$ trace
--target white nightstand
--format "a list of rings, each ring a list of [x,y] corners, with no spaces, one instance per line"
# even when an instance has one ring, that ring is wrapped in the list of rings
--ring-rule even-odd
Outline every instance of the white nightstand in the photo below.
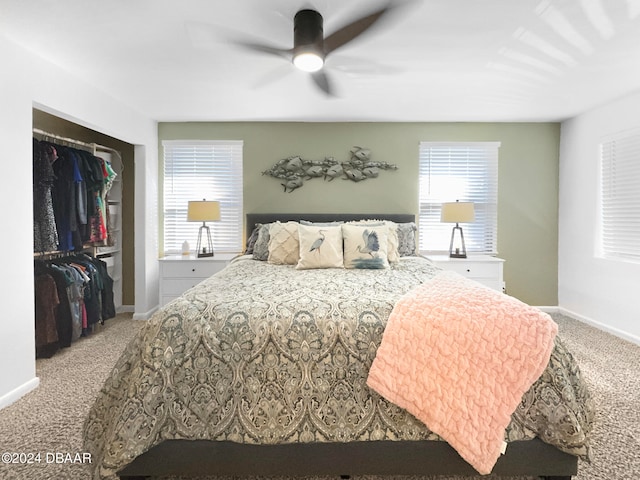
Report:
[[[470,255],[466,258],[452,258],[447,255],[436,255],[427,257],[437,265],[444,269],[454,271],[466,277],[474,280],[496,290],[504,291],[503,269],[504,259],[499,258],[486,255]]]
[[[176,255],[166,256],[159,259],[160,265],[160,276],[159,280],[160,298],[160,306],[162,306],[179,296],[187,290],[221,270],[237,255],[220,253],[212,257],[208,257],[198,258],[192,255]]]

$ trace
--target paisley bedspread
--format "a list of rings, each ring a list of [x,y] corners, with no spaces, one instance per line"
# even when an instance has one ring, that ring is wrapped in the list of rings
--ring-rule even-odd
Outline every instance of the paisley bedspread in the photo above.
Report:
[[[407,412],[382,398],[366,385],[367,374],[378,348],[387,319],[397,299],[440,271],[424,257],[404,257],[387,270],[361,270],[339,269],[298,270],[288,265],[273,265],[242,256],[225,269],[190,290],[154,314],[123,352],[91,409],[84,426],[85,448],[93,454],[94,479],[109,479],[139,455],[166,439],[204,439],[256,444],[368,441],[373,440],[441,440]],[[538,437],[566,452],[587,458],[589,453],[588,436],[593,420],[592,401],[573,358],[558,338],[545,372],[524,396],[507,430],[507,442]]]

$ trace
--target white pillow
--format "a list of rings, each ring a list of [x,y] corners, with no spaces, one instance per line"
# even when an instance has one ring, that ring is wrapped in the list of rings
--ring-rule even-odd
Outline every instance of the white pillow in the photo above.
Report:
[[[400,261],[399,246],[399,239],[397,225],[396,223],[389,221],[385,222],[388,227],[388,240],[387,251],[388,259],[389,263],[395,263]]]
[[[370,219],[363,219],[361,220],[348,222],[348,224],[355,225],[360,225],[375,226],[386,225],[389,227],[388,234],[387,257],[389,263],[395,263],[400,261],[399,246],[399,237],[396,223],[388,220]]]
[[[343,268],[343,242],[341,226],[308,226],[300,224],[298,228],[300,258],[295,268],[299,269],[332,268]]]
[[[268,263],[277,264],[296,265],[299,257],[298,223],[291,221],[286,223],[276,222],[270,225],[269,232],[270,236],[268,250],[269,250]]]
[[[388,241],[388,233],[389,227],[386,225],[375,226],[371,225],[362,225],[344,224],[342,228],[344,243],[344,266],[347,268],[370,269],[376,269],[389,268],[389,264],[387,255]]]

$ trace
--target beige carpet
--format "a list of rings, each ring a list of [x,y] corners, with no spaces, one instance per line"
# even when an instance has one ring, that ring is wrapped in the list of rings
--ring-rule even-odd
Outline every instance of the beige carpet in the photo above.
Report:
[[[40,455],[40,462],[25,465],[0,463],[0,480],[58,479],[81,480],[90,478],[88,465],[81,463],[54,463],[58,460],[76,460],[75,455],[83,453],[81,431],[84,418],[94,397],[125,345],[140,326],[140,322],[131,320],[130,315],[121,315],[108,321],[100,331],[73,344],[50,359],[37,360],[37,373],[41,382],[40,387],[0,412],[0,454],[11,452]],[[577,359],[598,405],[597,420],[592,440],[593,448],[592,464],[582,463],[576,480],[640,480],[640,347],[566,317],[555,315],[562,337]],[[354,480],[375,480],[374,477],[360,477]],[[440,480],[453,480],[457,477],[436,477]],[[497,479],[484,476],[477,479]]]

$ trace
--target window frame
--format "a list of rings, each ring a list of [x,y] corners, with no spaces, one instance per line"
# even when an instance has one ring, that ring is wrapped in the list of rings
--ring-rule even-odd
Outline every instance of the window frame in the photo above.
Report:
[[[242,251],[243,222],[243,140],[163,140],[163,172],[162,207],[163,254],[168,255],[181,253],[183,241],[188,241],[192,252],[196,245],[200,223],[187,221],[188,200],[205,200],[220,201],[221,220],[214,222],[207,222],[212,234],[214,253],[238,253]]]
[[[615,133],[601,140],[599,147],[599,185],[598,248],[596,254],[600,258],[631,263],[640,263],[640,187],[640,128]]]
[[[475,222],[460,224],[464,232],[467,253],[494,255],[498,254],[497,245],[498,223],[497,215],[498,193],[498,167],[500,142],[492,141],[467,142],[447,141],[421,141],[419,145],[419,250],[426,254],[448,254],[451,231],[454,225],[440,222],[441,205],[445,202],[461,201],[474,203]]]

